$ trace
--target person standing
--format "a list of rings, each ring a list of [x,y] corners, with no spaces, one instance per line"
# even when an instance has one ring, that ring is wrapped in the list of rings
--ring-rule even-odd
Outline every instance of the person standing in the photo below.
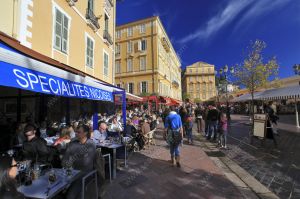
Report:
[[[216,140],[217,136],[217,129],[219,116],[219,112],[215,106],[211,106],[213,107],[208,111],[207,118],[208,122],[209,120],[209,133],[207,138],[208,140],[212,138],[214,140]]]
[[[193,137],[192,133],[193,125],[193,119],[192,115],[188,115],[185,122],[185,129],[187,137],[187,139],[189,144],[193,144]]]
[[[220,131],[219,129],[220,133],[220,140],[221,148],[223,148],[227,149],[227,139],[228,127],[227,118],[225,114],[223,113],[221,113],[220,118],[220,126],[219,124]]]
[[[182,122],[180,117],[175,111],[174,107],[171,107],[171,111],[165,120],[165,136],[170,147],[170,153],[171,157],[172,165],[177,165],[177,167],[181,167],[180,162],[180,156],[179,145],[181,144],[183,136],[183,129]]]
[[[204,123],[203,125],[204,121],[203,123],[204,112],[203,108],[199,105],[195,110],[195,118],[196,120],[198,133],[203,133],[203,129]]]

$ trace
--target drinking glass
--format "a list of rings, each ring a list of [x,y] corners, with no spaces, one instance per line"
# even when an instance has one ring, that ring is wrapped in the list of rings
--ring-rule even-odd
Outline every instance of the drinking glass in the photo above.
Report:
[[[56,177],[55,170],[52,169],[49,171],[48,178],[49,185],[54,183],[55,182],[57,178]]]

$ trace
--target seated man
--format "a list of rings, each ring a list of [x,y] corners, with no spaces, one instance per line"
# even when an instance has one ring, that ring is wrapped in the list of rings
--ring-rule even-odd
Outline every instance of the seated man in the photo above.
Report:
[[[89,171],[93,169],[93,162],[95,157],[96,149],[96,148],[93,141],[87,137],[89,137],[89,127],[86,125],[81,125],[77,127],[76,135],[76,139],[75,139],[69,143],[69,145],[66,150],[65,154],[63,158],[63,165],[67,166],[71,166],[75,169],[85,171]]]
[[[43,139],[39,137],[36,136],[36,129],[35,125],[31,124],[27,124],[24,129],[24,136],[25,134],[27,140],[23,143],[23,149],[22,151],[23,155],[23,159],[27,160],[31,160],[33,162],[46,163],[48,162],[48,158],[50,154],[50,151],[47,146],[47,142]]]
[[[62,161],[64,166],[67,167],[72,167],[77,170],[82,170],[81,175],[70,187],[67,194],[67,198],[80,198],[81,187],[82,177],[88,173],[90,171],[94,169],[94,164],[96,152],[96,148],[93,141],[87,137],[89,137],[89,127],[86,125],[81,125],[77,127],[76,135],[76,139],[70,142],[70,143],[66,151]]]
[[[100,141],[100,143],[107,139],[108,136],[107,127],[106,123],[104,121],[100,121],[98,124],[98,126],[99,130],[94,130],[93,135],[91,138],[92,138],[92,139],[95,143],[99,143]]]

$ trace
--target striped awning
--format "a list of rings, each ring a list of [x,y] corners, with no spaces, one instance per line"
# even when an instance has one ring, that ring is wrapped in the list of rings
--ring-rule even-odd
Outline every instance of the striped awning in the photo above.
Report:
[[[298,85],[294,86],[286,87],[274,89],[264,91],[259,97],[259,99],[264,100],[274,100],[291,99],[295,99],[300,98],[300,86]]]
[[[300,98],[300,86],[296,85],[296,86],[285,87],[281,88],[272,89],[254,93],[254,99],[257,100],[274,100],[291,99],[295,99]],[[248,93],[238,97],[233,100],[235,102],[250,101],[251,99],[251,94]]]

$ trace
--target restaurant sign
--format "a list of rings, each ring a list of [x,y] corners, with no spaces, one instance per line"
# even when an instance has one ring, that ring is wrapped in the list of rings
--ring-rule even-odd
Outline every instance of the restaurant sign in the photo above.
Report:
[[[30,61],[26,67],[18,65],[13,64],[3,59],[3,53],[0,56],[0,85],[5,86],[18,88],[36,92],[67,97],[82,98],[94,100],[109,101],[113,102],[113,95],[111,91],[106,90],[99,88],[83,83],[84,82],[82,78],[74,77],[72,76],[77,76],[71,73],[67,74],[72,78],[69,79],[58,77],[60,75],[50,74],[49,69],[47,72],[47,68],[43,68],[43,62],[40,67],[46,71],[40,71],[34,70],[30,68]],[[61,70],[61,73],[66,73],[66,71]],[[71,81],[77,79],[82,81]],[[52,66],[48,65],[48,67],[55,68]]]

